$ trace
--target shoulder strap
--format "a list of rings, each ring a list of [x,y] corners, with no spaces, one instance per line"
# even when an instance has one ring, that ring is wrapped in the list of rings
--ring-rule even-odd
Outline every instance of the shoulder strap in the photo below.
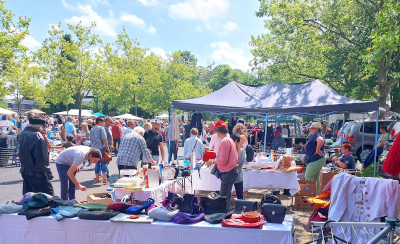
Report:
[[[191,152],[192,154],[197,144],[198,140],[196,137],[196,142]]]

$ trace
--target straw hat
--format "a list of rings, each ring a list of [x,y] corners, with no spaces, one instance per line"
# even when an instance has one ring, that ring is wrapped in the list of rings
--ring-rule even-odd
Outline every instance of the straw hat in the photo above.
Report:
[[[311,128],[322,129],[322,126],[320,122],[313,122],[310,127]]]

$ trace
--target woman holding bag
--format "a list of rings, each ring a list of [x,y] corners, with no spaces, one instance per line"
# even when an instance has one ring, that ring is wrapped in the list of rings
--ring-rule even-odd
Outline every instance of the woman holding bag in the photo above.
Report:
[[[106,152],[110,153],[109,146],[107,139],[107,135],[106,132],[104,128],[105,120],[101,117],[97,117],[96,120],[96,126],[93,127],[90,132],[91,147],[98,149],[99,149],[102,155]],[[108,163],[104,162],[101,160],[96,163],[95,168],[96,179],[95,183],[100,183],[100,170],[102,171],[103,179],[103,183],[108,183],[107,178],[108,167]]]
[[[217,159],[207,162],[208,167],[215,163],[220,175],[221,182],[220,193],[221,196],[227,196],[227,210],[229,210],[229,205],[232,188],[238,176],[238,154],[235,143],[228,135],[228,129],[222,126],[216,127],[216,132],[219,138],[221,139],[221,143],[217,155],[218,155]]]
[[[244,164],[247,164],[246,156],[246,152],[243,148],[245,144],[246,142],[247,144],[247,139],[245,135],[233,134],[232,133],[231,137],[234,142],[235,142],[236,148],[238,155],[238,165],[239,165],[237,169],[238,171],[238,175],[236,180],[234,183],[236,194],[237,199],[244,199],[243,182],[243,169],[242,169]]]

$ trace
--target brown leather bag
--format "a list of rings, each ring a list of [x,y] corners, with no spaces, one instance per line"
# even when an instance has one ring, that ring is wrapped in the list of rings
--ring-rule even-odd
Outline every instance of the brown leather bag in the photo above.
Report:
[[[101,162],[102,161],[108,163],[112,161],[112,154],[109,152],[104,152],[102,156]]]

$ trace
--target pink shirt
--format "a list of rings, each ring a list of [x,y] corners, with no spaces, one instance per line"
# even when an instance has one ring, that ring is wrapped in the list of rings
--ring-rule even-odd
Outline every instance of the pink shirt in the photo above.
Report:
[[[222,172],[229,172],[236,167],[236,166],[238,162],[238,155],[234,141],[229,137],[227,136],[221,140],[219,148],[217,155],[218,155],[217,159],[216,163],[217,161],[218,170]]]
[[[222,139],[219,138],[217,134],[218,133],[216,133],[212,135],[211,140],[209,145],[209,149],[214,151],[216,154],[217,156],[218,154],[218,153]],[[229,134],[226,136],[229,137]]]

